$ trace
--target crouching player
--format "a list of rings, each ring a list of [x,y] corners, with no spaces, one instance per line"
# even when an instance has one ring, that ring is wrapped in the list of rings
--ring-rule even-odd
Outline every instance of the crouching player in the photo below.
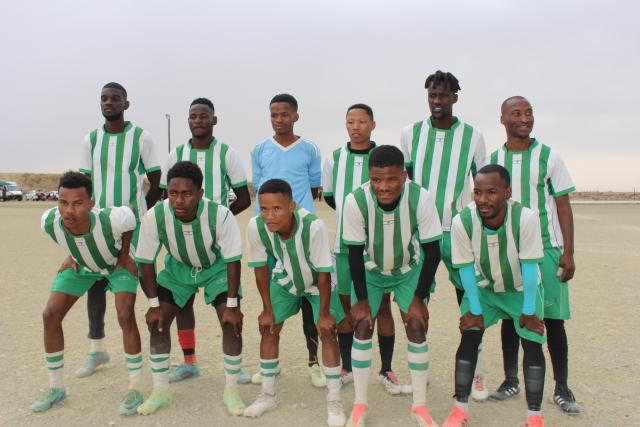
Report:
[[[203,198],[202,182],[204,177],[197,165],[187,161],[180,161],[167,172],[168,198],[149,211],[143,219],[136,255],[137,262],[141,264],[144,291],[149,299],[150,305],[146,318],[150,333],[150,360],[153,376],[153,393],[138,409],[138,413],[145,415],[150,414],[171,402],[171,395],[168,389],[170,357],[170,327],[178,312],[195,298],[195,293],[203,287],[205,302],[215,308],[223,333],[222,343],[224,356],[225,386],[223,400],[230,415],[241,415],[245,408],[237,387],[242,358],[242,316],[238,300],[242,246],[239,228],[233,214],[223,206]],[[168,252],[165,258],[164,269],[156,276],[154,262],[162,245]]]
[[[260,349],[260,368],[262,379],[262,390],[256,401],[245,410],[244,416],[257,417],[278,405],[274,376],[278,371],[279,337],[285,320],[295,315],[300,309],[303,297],[310,303],[322,344],[323,367],[328,389],[327,404],[329,426],[344,426],[345,418],[340,396],[341,386],[341,370],[339,349],[337,339],[337,324],[345,318],[337,293],[331,290],[332,259],[326,225],[314,215],[304,209],[296,207],[289,184],[282,179],[270,179],[261,185],[258,194],[261,214],[251,219],[247,231],[250,250],[249,266],[255,268],[256,283],[263,303],[263,310],[258,319],[261,336]],[[276,263],[270,278],[268,266],[268,256],[275,257]]]
[[[454,218],[452,225],[452,257],[454,266],[459,269],[465,292],[461,306],[460,328],[462,335],[461,342],[456,354],[455,377],[455,406],[443,427],[462,427],[468,422],[468,400],[472,384],[477,356],[477,349],[482,339],[484,328],[495,324],[501,319],[511,319],[521,340],[524,351],[524,371],[527,407],[526,427],[543,427],[543,419],[540,411],[544,388],[545,363],[541,345],[545,342],[543,316],[543,293],[540,283],[539,265],[543,259],[540,225],[537,213],[511,200],[510,175],[504,167],[497,165],[489,165],[480,169],[474,181],[474,201]]]
[[[108,282],[107,288],[114,293],[118,320],[122,330],[126,365],[129,371],[129,389],[120,403],[119,412],[124,415],[133,415],[143,399],[139,390],[142,362],[140,337],[135,318],[134,307],[138,283],[136,266],[129,254],[132,233],[136,226],[136,218],[129,207],[114,207],[101,210],[93,209],[95,202],[91,199],[92,185],[90,178],[79,172],[67,172],[60,178],[58,207],[47,210],[42,217],[42,228],[53,240],[70,254],[74,261],[71,267],[59,272],[51,288],[51,293],[43,314],[46,361],[49,374],[49,387],[44,390],[43,399],[32,404],[32,410],[37,412],[46,410],[66,397],[63,376],[63,362],[64,340],[62,321],[75,302],[97,282],[106,278]]]

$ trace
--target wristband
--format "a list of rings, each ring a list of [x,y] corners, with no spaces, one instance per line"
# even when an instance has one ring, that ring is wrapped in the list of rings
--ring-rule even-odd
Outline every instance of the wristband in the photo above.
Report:
[[[227,297],[227,299],[226,306],[229,308],[234,308],[238,307],[238,298],[236,297],[230,298],[232,297]]]
[[[157,297],[153,298],[149,298],[148,300],[151,308],[156,308],[160,306],[159,299],[160,298]]]

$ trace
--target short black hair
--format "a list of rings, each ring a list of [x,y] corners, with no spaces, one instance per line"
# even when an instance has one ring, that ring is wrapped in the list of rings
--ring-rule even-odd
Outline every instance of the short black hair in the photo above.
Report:
[[[287,181],[280,179],[269,179],[262,184],[259,189],[258,195],[267,194],[274,194],[279,193],[291,199],[293,198],[292,193],[291,187]]]
[[[125,98],[127,98],[127,92],[125,88],[120,84],[116,82],[109,82],[104,85],[102,89],[108,88],[115,89],[121,91],[124,95]]]
[[[436,72],[428,76],[425,82],[425,89],[428,89],[432,84],[434,88],[439,85],[445,85],[452,93],[456,94],[461,88],[458,80],[454,75],[449,72],[444,72],[438,69]]]
[[[505,108],[507,104],[514,100],[525,101],[530,104],[530,103],[524,96],[516,95],[505,99],[501,105],[501,114]]]
[[[392,145],[380,145],[371,151],[368,162],[368,168],[377,167],[399,166],[404,168],[404,156],[400,149]]]
[[[510,185],[510,175],[508,170],[504,167],[500,165],[496,164],[488,164],[481,168],[476,174],[481,174],[498,173],[501,179],[506,183],[508,188]]]
[[[215,112],[214,104],[209,99],[202,97],[194,99],[191,103],[190,106],[191,107],[195,105],[205,105],[209,107]]]
[[[82,173],[75,171],[66,171],[61,177],[58,185],[58,189],[63,188],[70,189],[85,188],[88,196],[91,197],[92,195],[92,182],[90,178],[86,175]]]
[[[347,111],[347,115],[351,110],[356,109],[361,109],[365,111],[372,121],[374,120],[374,115],[371,107],[363,103],[358,103],[350,106]]]
[[[167,184],[174,178],[184,178],[192,180],[197,189],[202,189],[203,175],[198,165],[189,161],[181,161],[173,165],[169,170],[167,174]]]
[[[298,102],[292,95],[284,93],[282,94],[278,94],[273,97],[270,102],[269,105],[271,105],[275,103],[283,102],[288,103],[297,113],[298,107]]]

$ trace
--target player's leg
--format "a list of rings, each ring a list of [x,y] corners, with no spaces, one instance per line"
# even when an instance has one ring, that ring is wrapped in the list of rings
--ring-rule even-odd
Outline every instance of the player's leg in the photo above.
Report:
[[[381,368],[379,372],[379,377],[386,391],[390,394],[397,395],[402,392],[403,387],[392,367],[392,363],[395,340],[395,325],[391,310],[390,297],[391,293],[386,293],[383,297],[376,319],[377,331],[381,364]]]
[[[543,426],[541,407],[543,397],[545,370],[545,361],[542,349],[542,345],[538,342],[533,341],[523,338],[522,343],[524,355],[523,360],[523,364],[525,387],[525,391],[528,409],[526,421],[526,426],[533,427]]]
[[[178,340],[183,353],[183,363],[178,366],[175,370],[170,373],[170,382],[178,382],[189,378],[198,377],[200,374],[200,370],[197,364],[197,360],[195,350],[196,346],[195,323],[195,316],[193,308],[194,297],[187,302],[183,309],[179,311],[176,317],[176,321]]]
[[[505,378],[501,385],[489,395],[492,400],[501,401],[518,394],[520,390],[518,375],[518,355],[520,343],[520,338],[515,329],[512,319],[504,319],[501,325],[501,334],[503,365]]]
[[[326,379],[318,361],[318,334],[316,326],[313,320],[313,312],[311,306],[305,297],[302,300],[301,306],[303,325],[303,330],[306,342],[308,353],[308,363],[307,372],[312,383],[316,387],[322,388],[326,386]]]
[[[338,340],[342,364],[341,379],[343,385],[353,382],[352,366],[351,359],[351,349],[353,341],[353,329],[350,323],[351,292],[352,282],[348,264],[348,255],[339,253],[334,255],[335,266],[334,273],[332,273],[332,279],[337,283],[336,290],[346,319],[338,324]]]
[[[106,291],[108,283],[106,279],[102,279],[97,282],[91,287],[87,293],[87,310],[89,325],[90,352],[88,354],[84,365],[76,371],[76,377],[81,378],[89,376],[95,372],[96,368],[109,362],[110,358],[105,348],[104,337],[105,337],[104,328],[104,321],[106,309]]]

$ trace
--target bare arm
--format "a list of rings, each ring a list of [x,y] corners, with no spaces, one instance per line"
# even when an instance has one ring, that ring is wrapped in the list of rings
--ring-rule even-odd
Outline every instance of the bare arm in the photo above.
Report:
[[[145,197],[147,208],[150,209],[160,199],[162,191],[159,186],[160,181],[161,177],[161,172],[162,171],[158,170],[153,172],[147,173],[147,177],[150,183],[150,187]]]
[[[561,281],[564,282],[571,280],[573,277],[576,269],[573,256],[574,254],[574,229],[572,209],[570,202],[569,195],[562,195],[556,199],[557,208],[560,226],[562,232],[564,243],[564,248],[563,253],[560,259],[559,265],[563,270],[561,277]]]
[[[319,188],[320,187],[313,187],[315,188],[311,188],[312,199],[315,200],[318,198]]]
[[[233,188],[233,190],[236,196],[236,200],[228,207],[235,216],[251,206],[251,200],[248,188],[247,186],[241,186],[243,187]]]

